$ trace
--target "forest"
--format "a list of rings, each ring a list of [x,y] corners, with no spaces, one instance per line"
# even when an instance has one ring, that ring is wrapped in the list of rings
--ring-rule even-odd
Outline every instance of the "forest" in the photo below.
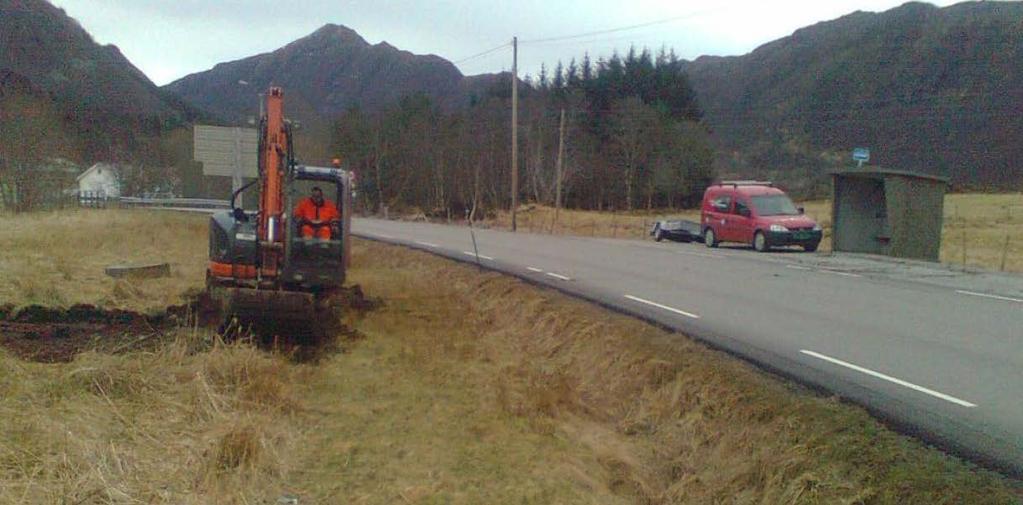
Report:
[[[695,94],[683,70],[683,63],[673,52],[663,49],[657,53],[632,48],[624,57],[618,54],[592,61],[589,56],[540,70],[539,75],[519,80],[519,188],[521,201],[593,210],[625,210],[694,206],[713,177],[714,154]],[[352,107],[336,121],[334,148],[357,174],[358,188],[370,210],[417,210],[432,216],[474,216],[509,206],[511,198],[511,76],[506,74],[495,84],[472,100],[467,110],[446,110],[423,95],[410,96],[376,114]]]

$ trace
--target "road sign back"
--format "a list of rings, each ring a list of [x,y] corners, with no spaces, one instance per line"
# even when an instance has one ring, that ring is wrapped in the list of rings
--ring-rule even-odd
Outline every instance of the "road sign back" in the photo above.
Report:
[[[258,177],[258,134],[255,129],[234,127],[223,127],[196,125],[194,129],[194,161],[203,162],[203,175],[232,177],[237,176],[249,178]]]

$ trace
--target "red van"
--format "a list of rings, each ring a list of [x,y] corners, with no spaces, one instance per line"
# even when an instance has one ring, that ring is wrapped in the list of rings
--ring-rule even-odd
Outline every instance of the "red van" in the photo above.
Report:
[[[812,219],[804,215],[803,209],[796,207],[788,196],[769,182],[747,181],[730,181],[710,186],[706,191],[702,202],[701,225],[705,244],[709,247],[716,247],[723,242],[732,242],[750,244],[758,251],[765,252],[776,246],[799,245],[809,252],[816,251],[822,237],[821,227]]]

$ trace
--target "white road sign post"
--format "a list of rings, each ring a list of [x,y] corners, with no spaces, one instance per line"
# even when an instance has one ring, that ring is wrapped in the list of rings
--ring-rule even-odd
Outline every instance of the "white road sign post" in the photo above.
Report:
[[[232,192],[239,190],[245,177],[254,178],[258,177],[258,133],[256,129],[236,127],[224,127],[198,125],[194,127],[194,160],[203,163],[203,174],[209,176],[224,176],[232,178]],[[239,195],[238,206],[242,204],[241,196]]]

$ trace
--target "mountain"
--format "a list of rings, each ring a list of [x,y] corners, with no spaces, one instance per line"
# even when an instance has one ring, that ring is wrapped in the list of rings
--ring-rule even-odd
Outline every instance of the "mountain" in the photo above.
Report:
[[[157,87],[112,45],[101,46],[74,20],[45,0],[0,0],[0,81],[0,96],[11,97],[17,95],[20,106],[55,111],[52,134],[63,138],[80,161],[113,160],[140,155],[148,141],[162,132],[187,123],[201,114],[175,96]],[[28,107],[26,100],[36,104]]]
[[[167,85],[164,89],[181,97],[194,106],[211,112],[229,122],[244,123],[257,114],[258,96],[272,85],[284,87],[288,116],[301,122],[303,131],[296,136],[297,148],[305,160],[329,160],[332,154],[329,147],[333,140],[330,133],[334,120],[348,109],[356,106],[368,112],[378,111],[409,95],[423,93],[441,106],[450,109],[469,103],[472,96],[479,95],[498,78],[495,74],[467,78],[450,62],[436,55],[418,55],[398,49],[386,42],[370,44],[352,29],[337,24],[328,24],[309,35],[271,52],[217,65],[212,69],[184,77]]]
[[[272,52],[217,65],[210,70],[190,75],[167,85],[165,89],[183,97],[191,103],[230,120],[245,120],[254,115],[257,105],[256,95],[273,85],[285,88],[287,106],[292,115],[302,121],[330,121],[350,107],[357,106],[368,111],[379,110],[407,95],[423,92],[445,106],[455,106],[464,96],[463,75],[451,62],[434,55],[416,55],[396,48],[385,42],[370,44],[354,31],[344,26],[328,24],[311,34]]]
[[[882,13],[859,12],[810,26],[737,57],[705,56],[686,64],[686,69],[719,146],[719,167],[725,175],[763,175],[816,181],[820,190],[825,172],[848,165],[853,147],[870,147],[874,164],[949,176],[960,186],[1003,188],[1023,185],[1023,123],[1015,118],[1023,106],[1023,2],[968,2],[944,8],[913,2]],[[348,27],[330,24],[278,50],[227,63],[181,79],[163,88],[231,122],[244,122],[256,114],[256,95],[272,84],[285,87],[289,114],[308,126],[305,135],[320,157],[326,157],[332,121],[352,105],[375,112],[409,94],[425,93],[446,109],[464,106],[500,79],[495,75],[464,77],[453,64],[435,55],[414,55],[385,43],[370,44]]]
[[[751,173],[773,166],[816,164],[832,168],[848,164],[852,148],[861,146],[872,148],[872,162],[889,167],[951,176],[957,185],[998,188],[1023,187],[1023,120],[1023,2],[967,2],[944,8],[912,2],[882,13],[856,12],[838,19],[809,26],[739,57],[701,57],[685,67],[705,112],[705,119],[722,146],[722,163],[728,171]]]
[[[848,165],[852,147],[870,147],[874,164],[951,176],[957,185],[998,188],[1023,187],[1023,122],[1016,117],[1023,108],[1023,2],[968,2],[944,8],[913,2],[882,13],[859,12],[810,26],[737,57],[704,56],[686,64],[686,70],[720,149],[718,165],[724,175],[765,175],[819,181],[825,171]],[[160,134],[203,118],[243,124],[257,112],[257,95],[273,84],[285,87],[289,115],[303,123],[304,132],[297,136],[304,159],[329,159],[332,121],[352,106],[375,112],[410,94],[423,93],[448,110],[466,105],[502,79],[500,75],[463,76],[452,63],[434,55],[416,55],[385,43],[371,44],[347,27],[330,24],[275,51],[219,65],[158,89],[113,46],[99,46],[73,19],[44,0],[0,0],[0,103],[6,112],[7,130],[29,110],[37,128],[47,127],[63,140],[58,146],[83,161],[129,157],[145,153]]]

